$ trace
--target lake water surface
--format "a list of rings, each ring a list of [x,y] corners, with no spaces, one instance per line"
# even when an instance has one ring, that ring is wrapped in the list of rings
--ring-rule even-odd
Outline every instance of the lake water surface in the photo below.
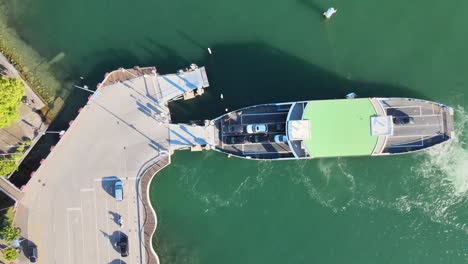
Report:
[[[172,159],[173,163],[155,178],[151,187],[151,197],[160,221],[153,244],[163,263],[322,263],[468,263],[468,257],[468,119],[468,52],[467,1],[448,1],[296,0],[219,1],[211,0],[150,1],[98,0],[26,0],[18,1],[0,0],[8,6],[9,25],[40,54],[53,64],[50,70],[66,83],[84,77],[87,84],[93,85],[100,80],[105,72],[120,67],[155,65],[162,74],[172,72],[193,62],[206,66],[211,85],[206,94],[197,99],[172,105],[174,121],[203,120],[221,115],[225,108],[234,109],[253,104],[313,99],[340,98],[352,90],[362,96],[387,96],[414,97],[443,103],[456,108],[457,140],[420,154],[375,158],[348,158],[279,162],[260,162],[236,159],[212,152],[199,153],[179,152]],[[76,114],[77,107],[83,104],[87,95],[75,90],[65,102],[66,107],[54,126],[64,124]],[[339,10],[331,20],[325,21],[320,13],[331,5]],[[211,57],[207,53],[208,46],[214,51]],[[220,92],[224,94],[224,101],[219,99]]]

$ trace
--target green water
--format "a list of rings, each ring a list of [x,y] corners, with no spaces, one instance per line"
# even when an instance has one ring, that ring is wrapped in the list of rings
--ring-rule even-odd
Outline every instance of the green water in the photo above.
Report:
[[[20,1],[0,0],[8,3],[9,25],[40,54],[55,64],[54,70],[65,80],[76,80],[82,75],[90,86],[99,81],[105,72],[123,66],[156,65],[160,72],[172,72],[193,62],[207,66],[211,86],[203,97],[172,105],[175,121],[197,120],[219,116],[227,108],[231,109],[259,103],[310,99],[339,98],[351,90],[363,96],[394,96],[423,98],[456,107],[457,141],[421,154],[379,158],[351,158],[282,162],[260,162],[231,159],[213,152],[201,153],[180,152],[173,156],[173,164],[156,177],[151,187],[151,198],[158,214],[159,225],[153,243],[163,263],[464,263],[468,260],[468,152],[467,148],[468,104],[466,73],[468,69],[467,29],[468,2],[459,0],[445,1],[351,1],[275,0],[243,1],[185,0],[181,1],[65,0]],[[57,123],[72,118],[78,105],[84,102],[86,95],[75,91],[66,101],[66,109]],[[339,11],[330,21],[324,21],[320,13],[332,4]],[[206,47],[212,47],[213,56],[207,54]],[[224,101],[219,100],[219,93],[224,93]]]

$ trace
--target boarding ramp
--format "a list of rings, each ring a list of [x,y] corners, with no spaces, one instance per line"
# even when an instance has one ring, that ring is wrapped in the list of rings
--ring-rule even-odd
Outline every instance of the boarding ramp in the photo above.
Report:
[[[190,148],[193,151],[205,149],[211,149],[211,146],[215,146],[215,127],[207,121],[204,126],[197,125],[183,124],[169,124],[169,141],[171,150],[186,149]]]
[[[185,99],[190,99],[198,95],[203,94],[203,89],[209,86],[208,80],[206,76],[206,72],[204,67],[196,68],[186,70],[175,74],[159,75],[155,78],[153,76],[151,85],[154,87],[156,97],[159,102],[163,102],[176,100],[184,98]]]

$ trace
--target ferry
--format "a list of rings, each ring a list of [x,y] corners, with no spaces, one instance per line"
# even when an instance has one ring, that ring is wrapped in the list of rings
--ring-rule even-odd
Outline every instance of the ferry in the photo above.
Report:
[[[331,157],[364,156],[379,156],[400,154],[420,151],[450,140],[454,138],[453,108],[442,104],[419,99],[405,98],[351,98],[347,99],[319,100],[255,105],[227,113],[209,122],[214,126],[215,139],[213,149],[231,156],[249,159],[268,160],[307,159]]]

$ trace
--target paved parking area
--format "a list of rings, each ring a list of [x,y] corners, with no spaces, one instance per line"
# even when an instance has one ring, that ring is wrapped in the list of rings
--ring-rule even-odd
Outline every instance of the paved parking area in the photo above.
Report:
[[[142,237],[143,229],[141,197],[137,197],[138,187],[138,179],[148,165],[158,159],[163,151],[167,152],[169,145],[168,118],[160,119],[161,116],[170,116],[167,107],[159,105],[146,95],[143,77],[103,87],[96,92],[32,178],[26,187],[24,198],[19,203],[26,213],[17,217],[21,218],[27,216],[28,220],[18,222],[24,236],[38,246],[39,263],[63,263],[72,264],[95,263],[118,263],[123,260],[127,263],[145,263],[146,257]],[[124,234],[129,237],[129,257],[122,258],[114,243]],[[113,188],[117,180],[123,181],[124,197],[123,201],[116,201]],[[122,229],[117,223],[117,216],[122,216],[124,223]],[[143,112],[140,105],[144,105],[148,108]]]

